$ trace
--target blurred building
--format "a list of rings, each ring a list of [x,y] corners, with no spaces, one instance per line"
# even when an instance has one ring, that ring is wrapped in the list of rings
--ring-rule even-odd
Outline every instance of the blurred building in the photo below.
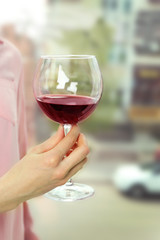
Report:
[[[132,50],[132,45],[134,26],[134,21],[136,9],[136,1],[128,0],[102,0],[101,5],[103,10],[103,14],[106,21],[113,29],[114,34],[113,35],[113,40],[112,47],[110,52],[109,61],[109,66],[112,72],[116,73],[116,77],[115,77],[114,81],[118,82],[116,89],[113,90],[115,95],[119,98],[118,100],[120,103],[118,108],[117,108],[115,116],[116,116],[115,124],[123,125],[128,124],[128,117],[126,113],[130,104],[131,78],[131,71],[132,67],[131,64]]]
[[[129,112],[130,118],[134,123],[139,124],[145,124],[149,128],[154,128],[160,124],[160,32],[159,28],[160,16],[160,1],[148,0],[142,2],[137,11],[135,16],[134,25],[134,36],[132,44],[133,51],[132,62],[132,79],[133,83],[131,100],[131,107]],[[159,131],[159,127],[157,127],[157,131]]]
[[[101,1],[106,22],[112,26],[115,32],[111,51],[110,55],[109,64],[113,71],[116,71],[119,76],[119,84],[116,90],[116,94],[121,93],[121,105],[125,112],[117,109],[117,113],[119,110],[119,117],[116,121],[121,124],[130,122],[137,126],[146,124],[145,125],[148,130],[151,127],[155,128],[155,124],[160,126],[160,33],[159,29],[160,15],[160,1],[152,0],[133,1],[131,0],[103,0]]]

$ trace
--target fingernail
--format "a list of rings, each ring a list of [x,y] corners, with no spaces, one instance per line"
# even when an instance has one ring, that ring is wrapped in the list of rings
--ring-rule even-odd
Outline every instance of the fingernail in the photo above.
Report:
[[[86,144],[87,145],[88,145],[86,137],[82,132],[81,134],[83,139]]]

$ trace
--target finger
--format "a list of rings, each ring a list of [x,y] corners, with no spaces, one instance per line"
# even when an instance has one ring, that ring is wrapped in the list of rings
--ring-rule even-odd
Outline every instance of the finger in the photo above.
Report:
[[[83,144],[88,146],[86,138],[84,134],[82,132],[79,136],[77,143],[77,147],[78,146],[84,145]]]
[[[32,149],[32,152],[34,152],[38,154],[46,152],[50,150],[56,146],[64,137],[64,132],[63,127],[64,126],[60,125],[55,135],[52,136],[48,139],[42,143],[36,146]]]
[[[50,155],[50,156],[54,155],[53,156],[57,155],[60,162],[63,158],[76,142],[79,135],[80,131],[78,126],[74,125],[69,133],[56,145],[56,147],[48,152]]]
[[[84,165],[84,163],[85,165],[88,159],[87,157],[78,164],[71,169],[68,173],[63,180],[63,183],[65,183],[73,176],[80,170],[81,170]]]
[[[63,175],[62,173],[58,176],[58,180],[59,178],[57,186],[63,185],[74,175],[80,170],[81,170],[84,165],[87,161],[88,159],[86,158],[84,159],[78,164],[71,169],[68,173]],[[48,185],[48,189],[45,189],[44,193],[49,191],[54,188],[55,188],[55,181],[54,184]]]
[[[73,152],[74,149],[78,147],[76,146],[81,146],[79,145],[83,144],[84,140],[86,143],[85,137],[82,133],[83,137],[81,135],[81,138],[79,134],[79,137],[76,142],[72,147],[67,153],[66,156],[67,156],[72,152]],[[82,141],[82,139],[83,139],[83,140]]]
[[[72,151],[73,153],[73,151],[77,146],[77,141],[67,153],[66,156],[69,156]]]
[[[88,155],[89,151],[89,149],[87,143],[83,134],[80,134],[79,138],[78,139],[78,143],[79,147],[78,147],[71,153],[69,153],[71,154],[67,157],[63,159],[65,160],[61,161],[60,166],[61,168],[66,170],[67,171],[68,171],[75,166],[84,159]]]

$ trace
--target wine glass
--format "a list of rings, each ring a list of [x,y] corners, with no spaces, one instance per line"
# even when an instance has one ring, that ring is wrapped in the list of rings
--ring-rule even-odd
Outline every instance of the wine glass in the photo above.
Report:
[[[100,70],[95,56],[91,55],[45,55],[41,57],[37,66],[33,83],[34,94],[38,104],[42,110],[50,119],[63,125],[65,136],[70,130],[72,125],[76,124],[87,118],[95,109],[101,97],[102,91],[102,79]],[[63,201],[73,201],[87,198],[94,194],[94,189],[88,185],[75,183],[74,184],[71,179],[64,185],[56,188],[45,194],[45,196],[51,199]]]

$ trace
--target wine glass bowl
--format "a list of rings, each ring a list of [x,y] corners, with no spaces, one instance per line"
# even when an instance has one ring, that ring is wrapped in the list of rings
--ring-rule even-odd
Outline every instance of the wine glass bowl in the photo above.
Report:
[[[95,56],[91,55],[47,55],[45,56],[41,56],[36,69],[33,85],[34,94],[38,104],[42,110],[48,117],[54,121],[64,125],[65,136],[68,133],[72,125],[76,124],[88,118],[95,109],[101,97],[102,91],[102,79],[99,67]],[[74,184],[71,180],[63,186],[58,187],[50,191],[46,196],[53,199],[64,201],[72,201],[90,197],[94,192],[93,188],[84,184]]]

